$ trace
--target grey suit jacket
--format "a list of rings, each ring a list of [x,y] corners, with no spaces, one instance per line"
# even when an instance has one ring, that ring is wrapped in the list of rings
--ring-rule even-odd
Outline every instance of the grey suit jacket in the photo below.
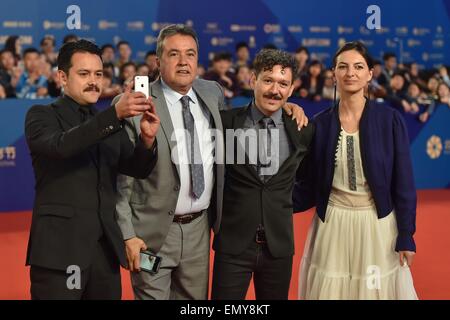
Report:
[[[155,104],[161,123],[156,138],[158,142],[158,160],[151,174],[144,180],[135,179],[121,174],[118,179],[117,220],[125,240],[136,236],[142,239],[153,252],[157,253],[160,249],[164,242],[173,219],[180,188],[179,168],[172,162],[171,153],[176,146],[176,142],[171,140],[174,129],[163,92],[160,79],[150,84],[150,94]],[[224,181],[224,145],[222,136],[216,137],[217,143],[215,153],[216,158],[219,157],[215,165],[215,183],[210,205],[208,212],[209,222],[215,233],[219,231],[222,214],[222,204]],[[207,107],[213,118],[215,128],[222,133],[223,131],[219,110],[224,108],[224,97],[221,87],[217,82],[202,80],[194,80],[193,88],[198,97]],[[140,123],[141,115],[127,120],[126,127],[131,140],[136,141],[140,133]],[[119,99],[115,97],[113,104]]]

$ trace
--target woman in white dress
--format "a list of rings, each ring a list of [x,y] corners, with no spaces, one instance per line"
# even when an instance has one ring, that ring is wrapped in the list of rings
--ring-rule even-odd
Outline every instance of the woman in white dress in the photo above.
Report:
[[[413,237],[415,230],[416,196],[409,153],[409,142],[406,127],[400,114],[392,108],[372,105],[364,95],[372,76],[372,63],[366,47],[361,42],[349,42],[339,49],[333,60],[333,70],[337,87],[341,98],[336,105],[316,116],[313,121],[316,131],[308,161],[306,179],[297,181],[294,192],[294,211],[304,211],[316,205],[316,213],[310,227],[300,268],[299,281],[299,299],[417,299],[409,267],[412,263],[416,248]]]

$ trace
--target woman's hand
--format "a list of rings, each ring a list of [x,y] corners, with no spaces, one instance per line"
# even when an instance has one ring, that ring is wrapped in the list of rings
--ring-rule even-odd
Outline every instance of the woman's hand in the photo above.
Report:
[[[403,266],[406,264],[409,266],[413,265],[412,264],[415,253],[416,252],[410,251],[399,251],[400,263],[401,266]]]

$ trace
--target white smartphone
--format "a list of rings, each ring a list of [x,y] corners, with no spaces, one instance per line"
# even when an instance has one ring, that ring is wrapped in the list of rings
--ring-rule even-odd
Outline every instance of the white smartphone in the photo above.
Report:
[[[141,92],[145,94],[146,98],[150,97],[149,96],[149,77],[147,76],[135,76],[134,81],[134,88],[135,92]]]

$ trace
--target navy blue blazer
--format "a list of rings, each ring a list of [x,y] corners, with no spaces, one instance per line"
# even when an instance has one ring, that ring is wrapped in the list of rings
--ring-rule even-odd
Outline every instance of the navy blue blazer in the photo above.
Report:
[[[410,145],[406,126],[400,113],[392,108],[366,103],[359,125],[360,147],[364,173],[373,197],[379,219],[386,217],[394,208],[396,216],[398,229],[398,236],[395,251],[417,251],[414,240],[416,213],[416,191],[414,183],[410,151]],[[335,165],[335,154],[341,127],[339,117],[338,106],[323,111],[314,117],[315,133],[308,158],[308,164],[304,173],[298,175],[293,194],[294,212],[304,211],[314,206],[320,219],[324,222],[329,196],[331,191]]]

